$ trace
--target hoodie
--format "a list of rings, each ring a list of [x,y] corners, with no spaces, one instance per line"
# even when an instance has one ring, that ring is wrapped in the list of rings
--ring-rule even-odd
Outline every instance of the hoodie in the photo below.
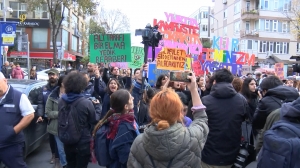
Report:
[[[12,74],[11,75],[13,79],[24,79],[24,75],[22,70],[20,66],[18,66],[12,70]]]
[[[295,100],[299,97],[299,92],[298,94],[297,90],[292,87],[283,86],[279,86],[268,90],[265,96],[259,102],[256,111],[255,111],[252,123],[252,127],[255,129],[261,129],[265,126],[266,120],[269,114],[273,111],[281,107],[281,105],[285,102],[291,102]]]
[[[90,100],[86,99],[83,99],[76,104],[77,105],[73,104],[77,107],[76,108],[78,119],[78,125],[80,126],[82,133],[82,135],[78,143],[81,144],[85,144],[90,142],[91,136],[91,130],[94,124],[95,125],[97,123],[96,116],[96,112],[93,104]],[[67,94],[62,95],[62,98],[59,100],[58,105],[59,113],[60,111],[64,105],[63,101],[64,101],[68,104],[70,104],[76,100],[85,96],[82,94],[69,93]]]
[[[300,98],[297,98],[296,100],[290,103],[286,103],[282,105],[280,116],[280,119],[283,120],[294,122],[295,122],[299,123],[300,121]]]

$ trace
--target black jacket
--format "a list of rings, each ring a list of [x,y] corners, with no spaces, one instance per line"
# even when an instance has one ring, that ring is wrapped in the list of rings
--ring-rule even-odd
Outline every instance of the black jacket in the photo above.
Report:
[[[9,71],[8,67],[7,67],[4,65],[3,64],[1,71],[5,77],[6,79],[10,79],[10,75],[11,73]]]
[[[241,126],[247,115],[247,109],[248,104],[245,98],[240,94],[236,92],[231,83],[216,83],[212,88],[209,95],[202,98],[203,103],[206,107],[206,111],[208,118],[208,122],[209,132],[208,137],[206,143],[202,152],[202,161],[207,164],[212,165],[220,166],[231,165],[234,163],[237,156],[239,152],[241,140]]]
[[[49,83],[44,86],[43,86],[38,97],[38,102],[37,100],[38,105],[37,107],[37,111],[36,115],[40,117],[43,117],[45,114],[45,108],[46,102],[48,98],[48,97],[53,90],[57,87],[57,84],[56,84],[52,86],[51,86],[49,82],[47,82]]]
[[[279,86],[272,89],[269,89],[264,97],[259,101],[257,109],[256,109],[252,123],[252,127],[256,129],[262,129],[264,126],[267,118],[270,113],[275,110],[279,108],[281,108],[282,103],[287,102],[291,102],[295,100],[299,97],[299,94],[296,89],[292,87],[283,86]]]
[[[106,68],[105,67],[103,74],[103,80],[105,83],[107,85],[110,79],[113,78],[118,79],[118,81],[120,84],[122,89],[125,89],[126,79],[126,77],[117,76],[115,75],[111,75],[108,73],[108,69]]]

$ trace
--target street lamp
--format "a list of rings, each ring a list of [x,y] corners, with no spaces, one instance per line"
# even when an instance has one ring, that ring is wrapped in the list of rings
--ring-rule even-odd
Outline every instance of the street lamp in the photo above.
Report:
[[[209,14],[210,17],[217,21],[217,36],[219,36],[219,32],[218,19],[216,19],[213,15]]]
[[[6,22],[6,12],[8,12],[12,13],[13,11],[13,9],[9,7],[6,7],[5,2],[5,0],[3,2],[3,21]],[[3,65],[7,60],[7,55],[6,51],[4,55],[4,48],[6,46],[4,46],[2,47],[1,48],[3,54],[2,63]]]

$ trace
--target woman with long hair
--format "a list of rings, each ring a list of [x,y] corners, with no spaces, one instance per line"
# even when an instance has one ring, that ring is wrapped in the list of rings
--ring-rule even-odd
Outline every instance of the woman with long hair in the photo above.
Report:
[[[246,78],[243,82],[241,90],[241,94],[245,97],[247,101],[249,106],[249,110],[251,110],[247,113],[251,115],[250,118],[251,119],[252,119],[260,98],[258,91],[256,89],[256,80],[253,78]]]
[[[182,113],[183,109],[183,105],[177,93],[170,88],[164,89],[155,95],[150,102],[150,116],[152,120],[151,124],[145,128],[144,133],[137,137],[132,145],[127,166],[131,168],[154,167],[199,167],[201,164],[201,152],[206,141],[209,130],[207,123],[207,116],[205,110],[206,107],[201,102],[197,89],[196,78],[194,74],[188,78],[190,78],[192,83],[187,83],[187,87],[191,91],[193,104],[192,111],[193,109],[194,120],[188,128],[183,123],[183,117]]]
[[[137,136],[139,134],[137,126],[135,122],[133,110],[134,105],[133,100],[134,99],[131,95],[127,90],[122,89],[118,90],[111,94],[110,99],[111,109],[107,113],[102,120],[100,120],[93,131],[93,135],[95,136],[99,128],[104,125],[109,125],[109,130],[107,134],[107,139],[111,142],[106,147],[109,151],[109,156],[103,156],[108,157],[113,161],[108,165],[105,166],[108,168],[126,168],[128,158],[130,151],[131,146],[134,140]]]
[[[60,140],[58,137],[58,112],[59,114],[58,107],[58,101],[65,92],[65,89],[63,84],[63,80],[65,76],[60,76],[58,80],[57,86],[50,94],[47,100],[45,108],[45,113],[47,116],[49,120],[47,128],[47,130],[50,134],[54,135],[54,138],[56,142],[56,149],[59,156],[59,160],[58,157],[55,161],[55,165],[54,168],[60,168],[59,162],[60,160],[60,163],[63,168],[66,167],[67,163],[66,159],[66,155],[64,151],[64,145]]]
[[[34,80],[38,80],[37,79],[36,66],[33,66],[30,70],[30,79]]]
[[[138,123],[140,132],[143,132],[145,127],[151,122],[151,119],[149,113],[149,107],[151,100],[154,96],[156,94],[157,90],[149,87],[150,88],[146,88],[148,89],[144,91],[143,95],[143,99],[141,100],[140,101],[138,105],[137,122]]]
[[[165,84],[166,83],[168,78],[169,78],[167,74],[163,74],[161,75],[157,78],[157,80],[155,86],[156,89],[158,90],[162,89],[162,88]]]

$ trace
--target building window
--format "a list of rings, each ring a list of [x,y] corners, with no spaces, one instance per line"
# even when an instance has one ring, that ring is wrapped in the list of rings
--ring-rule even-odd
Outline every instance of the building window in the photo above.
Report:
[[[269,5],[268,0],[265,0],[264,3],[264,9],[268,9],[269,7]]]
[[[278,30],[278,20],[273,20],[273,32],[277,32]]]
[[[69,27],[70,18],[69,15],[69,9],[68,8],[63,6],[64,9],[65,7],[63,15],[64,17],[64,19],[62,23],[63,26]]]
[[[287,27],[287,22],[283,22],[282,25],[282,31],[283,33],[287,33],[287,29],[288,25]]]
[[[0,2],[0,10],[3,10],[3,4],[4,3]]]
[[[223,29],[223,36],[227,36],[227,27],[226,25]]]
[[[240,0],[238,3],[237,1],[234,5],[234,14],[236,14],[240,13]]]
[[[76,28],[78,25],[78,17],[74,14],[72,14],[72,28]]]
[[[83,54],[82,51],[83,53],[82,46],[82,40],[79,40],[79,47],[78,52],[82,54]]]
[[[288,11],[289,1],[285,0],[283,6],[283,11]]]
[[[32,31],[32,48],[41,49],[45,49],[47,48],[48,36],[48,29],[46,28],[33,28]]]
[[[202,25],[202,31],[208,31],[208,25]]]
[[[274,0],[274,10],[278,10],[278,0]]]
[[[69,32],[64,29],[62,29],[62,42],[64,43],[66,51],[67,50],[69,50]]]
[[[73,35],[72,38],[72,48],[71,46],[72,51],[77,52],[78,48],[78,38],[77,37]]]
[[[239,33],[240,29],[240,21],[238,21],[234,23],[234,31],[235,33]]]
[[[297,43],[297,53],[300,53],[300,43]]]
[[[248,50],[252,50],[253,46],[252,45],[252,40],[247,40],[247,48]]]
[[[26,3],[13,2],[9,2],[10,8],[14,9],[13,10],[12,14],[11,12],[12,18],[19,18],[20,15],[25,14],[27,13],[26,8],[27,10],[27,6]]]
[[[208,13],[209,12],[206,11],[202,12],[202,18],[208,18]]]
[[[225,20],[227,17],[227,9],[225,9],[224,12],[224,13],[223,15]]]
[[[265,30],[268,31],[270,30],[270,20],[266,20],[265,23]]]
[[[36,8],[33,12],[33,18],[40,19],[45,19],[49,18],[48,8],[47,4],[42,4],[41,6]]]
[[[260,48],[259,52],[264,53],[266,53],[267,49],[267,45],[266,41],[260,41]]]

